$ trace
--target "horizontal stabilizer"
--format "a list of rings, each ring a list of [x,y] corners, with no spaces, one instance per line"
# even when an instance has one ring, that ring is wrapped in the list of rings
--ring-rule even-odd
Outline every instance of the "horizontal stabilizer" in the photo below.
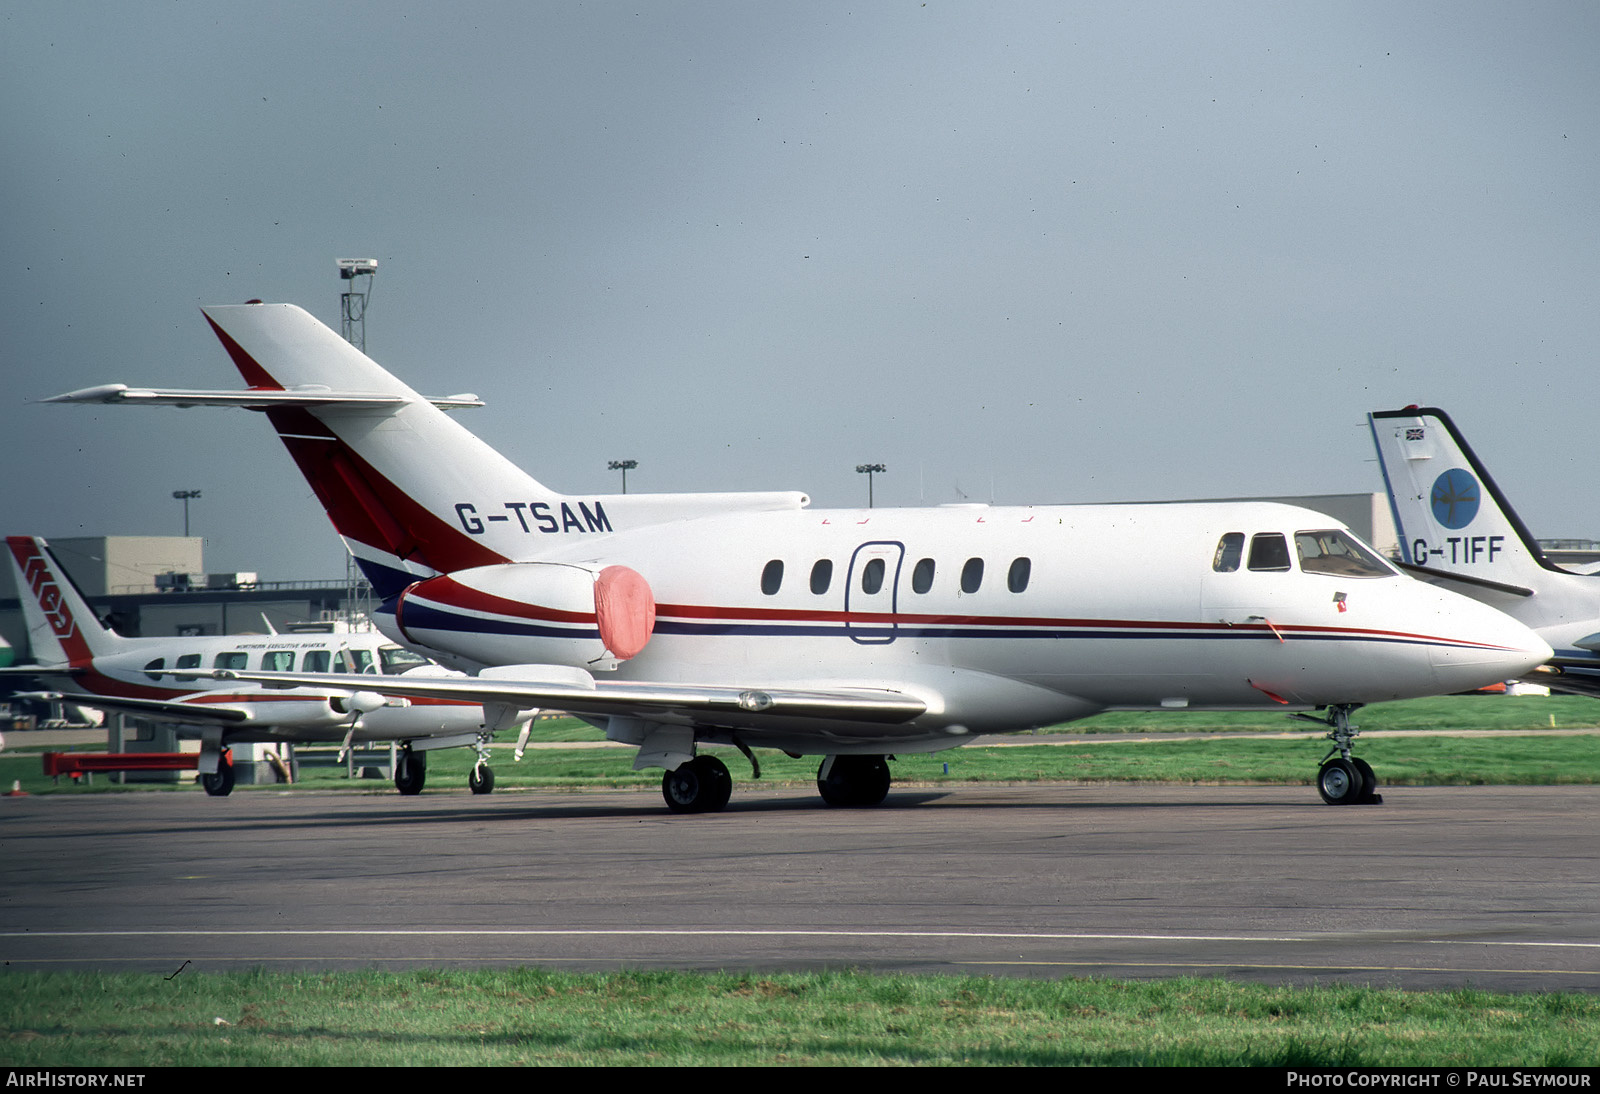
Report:
[[[167,406],[189,407],[202,406],[237,406],[255,410],[339,406],[351,408],[379,408],[403,405],[408,400],[402,395],[356,391],[339,391],[313,385],[290,389],[260,389],[226,390],[138,388],[117,383],[94,386],[39,400],[44,403]],[[474,394],[459,395],[427,398],[433,405],[448,410],[484,406]]]
[[[1536,591],[1527,587],[1494,581],[1487,579],[1438,570],[1430,567],[1406,563],[1398,563],[1399,567],[1421,579],[1446,588],[1456,585],[1469,586],[1467,591],[1470,595],[1472,589],[1485,589],[1520,597],[1532,597]]]

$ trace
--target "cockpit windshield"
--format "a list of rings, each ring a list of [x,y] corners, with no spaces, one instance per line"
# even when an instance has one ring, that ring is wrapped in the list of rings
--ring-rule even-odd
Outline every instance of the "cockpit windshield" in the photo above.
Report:
[[[1351,536],[1340,530],[1297,531],[1295,539],[1301,570],[1306,573],[1359,578],[1374,578],[1395,576],[1397,572],[1373,552]]]

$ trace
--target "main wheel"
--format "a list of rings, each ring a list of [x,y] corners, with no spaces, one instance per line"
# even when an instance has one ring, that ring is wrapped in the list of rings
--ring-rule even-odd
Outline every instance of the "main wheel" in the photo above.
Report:
[[[491,793],[494,787],[494,775],[492,769],[486,765],[476,765],[469,773],[468,783],[471,791],[474,795]]]
[[[664,800],[670,810],[677,813],[717,812],[723,809],[731,798],[732,778],[725,765],[715,757],[704,755],[696,757],[663,775],[662,790]]]
[[[426,754],[405,747],[400,752],[395,771],[394,779],[396,787],[400,794],[408,796],[420,794],[424,786],[426,774]]]
[[[218,768],[214,774],[201,774],[201,782],[207,794],[211,796],[229,796],[235,784],[235,773],[230,750],[224,750],[219,758]]]
[[[1364,760],[1357,758],[1352,758],[1351,762],[1362,778],[1362,788],[1358,804],[1381,804],[1383,798],[1377,792],[1378,782],[1371,766]]]
[[[1360,800],[1363,790],[1362,774],[1352,762],[1338,757],[1326,762],[1320,769],[1317,782],[1319,793],[1326,803],[1332,805],[1352,804]]]
[[[885,799],[891,783],[891,775],[885,758],[881,756],[835,756],[826,778],[822,777],[820,767],[817,783],[818,791],[826,804],[842,807],[864,807],[878,805]]]

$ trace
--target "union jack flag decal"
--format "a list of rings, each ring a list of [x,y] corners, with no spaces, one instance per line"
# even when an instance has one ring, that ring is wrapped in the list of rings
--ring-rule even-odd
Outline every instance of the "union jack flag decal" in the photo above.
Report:
[[[1408,428],[1405,433],[1405,439],[1408,441],[1419,441],[1424,439],[1425,430],[1421,427],[1415,428]]]

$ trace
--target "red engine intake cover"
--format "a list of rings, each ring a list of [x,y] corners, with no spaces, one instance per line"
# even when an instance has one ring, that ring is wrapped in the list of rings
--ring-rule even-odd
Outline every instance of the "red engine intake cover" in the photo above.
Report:
[[[630,568],[613,564],[602,570],[594,584],[594,601],[599,632],[605,647],[620,660],[631,659],[644,649],[651,637],[656,617],[653,593],[644,577]]]

